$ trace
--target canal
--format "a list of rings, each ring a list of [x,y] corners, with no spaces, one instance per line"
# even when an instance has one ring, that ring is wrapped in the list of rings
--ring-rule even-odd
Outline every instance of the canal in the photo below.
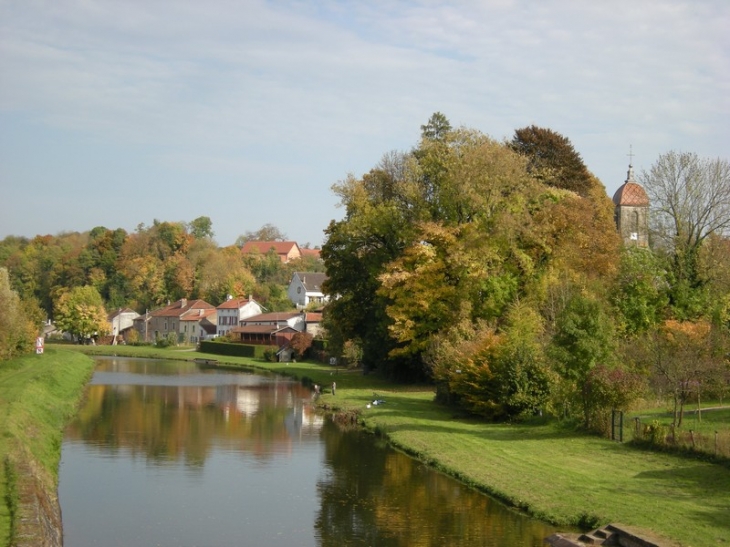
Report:
[[[344,431],[313,409],[311,392],[300,383],[280,377],[199,368],[192,363],[121,358],[100,358],[84,405],[65,433],[59,475],[59,492],[66,547],[115,546],[203,547],[232,546],[463,546],[538,547],[555,529],[522,515],[392,449],[373,436],[356,430]]]

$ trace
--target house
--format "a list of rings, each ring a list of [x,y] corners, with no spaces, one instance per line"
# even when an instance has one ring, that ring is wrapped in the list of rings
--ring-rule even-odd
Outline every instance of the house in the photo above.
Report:
[[[305,308],[311,303],[323,304],[328,301],[328,297],[325,296],[322,291],[322,284],[327,278],[326,273],[312,272],[294,272],[288,288],[288,295],[293,304],[299,309]]]
[[[246,298],[239,297],[235,298],[229,296],[228,299],[217,307],[217,317],[216,336],[225,336],[233,327],[240,326],[240,321],[256,315],[259,315],[263,313],[262,307],[250,296]]]
[[[179,323],[178,340],[180,343],[195,344],[208,338],[208,330],[210,325],[215,326],[217,311],[215,308],[210,309],[200,308],[194,308],[185,312],[180,316]]]
[[[321,253],[320,249],[301,248],[300,250],[303,258],[310,258],[318,260],[321,260]]]
[[[185,338],[184,326],[188,325],[188,335],[192,335],[190,328],[191,323],[186,323],[181,327],[180,322],[184,315],[189,313],[189,318],[185,321],[192,321],[195,317],[195,310],[211,310],[216,311],[214,306],[202,300],[188,300],[183,298],[172,304],[145,314],[146,315],[135,321],[135,326],[139,331],[140,339],[147,341],[154,341],[165,338],[174,333],[179,343]],[[204,317],[210,320],[210,313],[197,316],[202,319]]]
[[[323,329],[321,325],[322,319],[322,312],[310,312],[305,314],[305,332],[315,337],[322,333]]]
[[[126,340],[126,335],[134,328],[135,320],[141,315],[130,308],[120,308],[116,311],[108,314],[107,319],[110,325],[110,329],[109,331],[113,337],[112,344],[116,344],[120,342],[120,338]]]
[[[305,328],[304,315],[298,312],[271,312],[250,317],[240,321],[240,326],[232,328],[230,332],[237,336],[242,343],[272,345],[280,347],[288,345],[294,335],[299,332],[303,332]]]
[[[280,259],[282,263],[287,263],[293,260],[299,259],[303,256],[301,250],[296,242],[290,241],[247,241],[241,249],[242,254],[258,253],[262,255],[266,255],[270,252],[274,252]]]

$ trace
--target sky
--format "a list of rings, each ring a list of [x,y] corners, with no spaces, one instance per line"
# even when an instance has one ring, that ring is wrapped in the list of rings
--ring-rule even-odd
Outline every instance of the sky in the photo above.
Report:
[[[98,226],[131,231],[158,221],[187,221],[209,216],[218,245],[232,245],[238,236],[270,224],[301,245],[321,246],[328,223],[344,216],[331,186],[351,174],[361,178],[388,152],[412,150],[420,139],[420,128],[434,112],[443,112],[454,127],[474,128],[498,140],[511,139],[516,129],[534,124],[566,135],[611,196],[625,180],[631,152],[636,173],[649,169],[661,154],[672,150],[694,152],[703,157],[730,159],[730,3],[725,0],[548,0],[414,1],[109,0],[0,0],[0,237],[84,232]]]

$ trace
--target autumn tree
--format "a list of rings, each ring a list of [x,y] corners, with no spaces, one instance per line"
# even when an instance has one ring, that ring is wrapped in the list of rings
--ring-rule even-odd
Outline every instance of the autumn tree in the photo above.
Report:
[[[709,322],[702,320],[694,322],[682,322],[675,320],[667,320],[657,328],[650,332],[647,339],[646,358],[651,365],[659,385],[671,395],[674,405],[674,426],[681,428],[685,405],[692,396],[699,397],[706,384],[711,384],[716,376],[723,375],[727,369],[728,354],[725,339],[719,331]]]
[[[99,336],[106,334],[109,330],[109,325],[101,296],[93,286],[84,286],[71,289],[62,293],[57,300],[54,306],[55,311],[54,322],[58,328],[71,334],[81,340],[86,340],[98,335]]]
[[[579,153],[575,150],[569,139],[550,129],[534,125],[516,130],[510,145],[515,151],[527,158],[529,172],[547,185],[572,191],[582,196],[587,196],[589,191],[595,184]]]
[[[304,332],[296,332],[292,337],[290,344],[296,355],[299,358],[303,357],[312,344],[313,337],[311,334]]]
[[[33,302],[23,301],[11,287],[7,268],[0,268],[0,307],[3,311],[0,315],[0,361],[8,359],[20,354],[32,351],[36,338],[41,331],[42,323],[39,307]]]

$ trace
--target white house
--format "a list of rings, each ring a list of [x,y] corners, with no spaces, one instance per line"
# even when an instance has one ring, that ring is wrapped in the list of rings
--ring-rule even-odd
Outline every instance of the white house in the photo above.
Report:
[[[236,298],[230,297],[223,303],[217,306],[217,335],[222,336],[228,333],[232,328],[240,326],[241,321],[250,317],[262,314],[262,307],[249,296],[249,298]]]
[[[312,272],[294,272],[293,276],[288,289],[288,296],[294,305],[299,309],[305,308],[312,302],[321,304],[325,303],[328,299],[323,293],[321,288],[323,283],[327,278],[326,273]]]
[[[133,328],[135,319],[139,317],[140,314],[128,308],[120,308],[116,311],[108,314],[107,318],[111,327],[110,331],[113,336],[113,340],[112,344],[117,344],[123,336]]]

